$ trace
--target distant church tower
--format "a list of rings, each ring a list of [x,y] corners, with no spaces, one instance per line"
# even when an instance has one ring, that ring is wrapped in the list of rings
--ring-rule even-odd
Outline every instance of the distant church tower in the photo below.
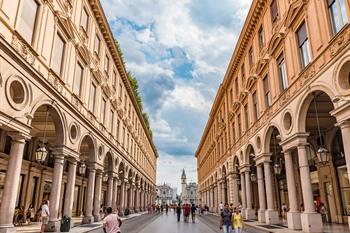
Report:
[[[187,196],[186,189],[187,185],[186,180],[186,176],[185,171],[183,168],[182,177],[181,175],[181,179],[182,183],[181,181],[182,189],[182,198],[186,197]]]

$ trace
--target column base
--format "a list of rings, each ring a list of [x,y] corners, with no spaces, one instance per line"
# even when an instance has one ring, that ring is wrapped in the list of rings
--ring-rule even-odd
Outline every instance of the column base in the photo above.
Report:
[[[278,211],[274,210],[266,210],[265,215],[266,224],[279,224],[280,222],[279,218],[279,214]]]
[[[90,224],[94,222],[94,217],[92,216],[84,216],[82,222],[84,224]]]
[[[314,233],[323,232],[323,225],[321,215],[317,213],[301,213],[301,221],[302,231],[305,232],[310,232]]]
[[[15,227],[13,227],[15,226],[11,224],[9,225],[0,225],[0,233],[15,233],[17,232]]]
[[[49,220],[48,224],[45,227],[45,232],[60,232],[60,221],[58,220],[53,220],[55,221]]]
[[[101,220],[101,216],[99,215],[94,215],[94,222],[99,222]]]
[[[258,212],[258,221],[261,223],[265,223],[266,220],[265,215],[265,211],[267,210],[263,209],[259,209]]]
[[[288,212],[287,215],[287,220],[288,228],[294,230],[300,230],[302,229],[301,224],[301,219],[300,212]]]
[[[245,212],[245,216],[247,220],[254,220],[256,219],[255,210],[251,209],[246,209]]]

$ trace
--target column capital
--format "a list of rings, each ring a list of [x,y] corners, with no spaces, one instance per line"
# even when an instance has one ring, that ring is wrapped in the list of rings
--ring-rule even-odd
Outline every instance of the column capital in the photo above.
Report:
[[[240,173],[250,172],[250,165],[246,164],[241,166],[240,167]]]
[[[350,121],[348,120],[344,120],[339,122],[338,121],[335,125],[336,127],[340,127],[341,129],[350,128]]]
[[[11,137],[12,141],[15,141],[21,143],[25,143],[25,140],[29,140],[31,137],[31,136],[21,132],[13,131],[11,131],[6,134]]]
[[[257,155],[255,159],[256,163],[256,165],[259,165],[266,162],[271,162],[271,159],[272,153],[262,153],[258,155]]]
[[[52,147],[53,154],[61,154],[65,156],[66,157],[71,157],[77,159],[79,158],[79,153],[72,149],[64,145],[56,145]]]
[[[101,177],[102,179],[103,175],[103,172],[101,170],[97,170],[96,173],[96,178],[99,177],[100,178]]]
[[[310,134],[309,133],[299,132],[290,136],[279,143],[282,147],[284,152],[285,151],[291,150],[295,148],[299,145],[306,144],[307,142],[307,138],[308,138]]]

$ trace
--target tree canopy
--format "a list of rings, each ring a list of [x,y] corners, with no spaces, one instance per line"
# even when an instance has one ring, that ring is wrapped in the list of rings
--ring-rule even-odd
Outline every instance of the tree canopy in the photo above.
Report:
[[[146,124],[148,131],[152,138],[152,131],[150,127],[149,117],[147,113],[143,111],[143,107],[142,98],[139,92],[139,87],[138,82],[136,78],[132,73],[128,71],[127,74],[128,79],[131,85],[133,92],[133,93],[136,98],[137,103],[142,113],[143,118]],[[115,43],[120,57],[125,68],[125,65],[124,56],[119,43],[116,39],[115,42]]]

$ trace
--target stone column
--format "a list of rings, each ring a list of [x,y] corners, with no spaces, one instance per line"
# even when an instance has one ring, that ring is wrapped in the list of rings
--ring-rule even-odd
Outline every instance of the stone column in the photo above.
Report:
[[[96,180],[95,184],[94,199],[94,212],[93,210],[94,221],[96,222],[100,221],[101,216],[100,215],[101,196],[102,188],[102,176],[103,176],[102,172],[96,172]]]
[[[301,215],[301,220],[302,230],[305,232],[323,232],[323,225],[321,215],[315,211],[313,199],[313,195],[312,191],[311,180],[308,161],[306,149],[306,145],[300,145],[297,147],[298,151],[299,167],[300,170],[301,184],[305,210]]]
[[[257,180],[258,184],[259,200],[258,220],[258,221],[263,223],[266,221],[265,216],[266,207],[265,188],[263,172],[262,166],[259,163],[257,166]]]
[[[95,168],[91,168],[89,169],[88,170],[89,173],[88,178],[88,182],[86,199],[86,203],[85,214],[83,218],[83,223],[85,224],[89,224],[93,222],[94,220],[92,213],[93,207],[94,194],[95,182],[95,178],[96,172]]]
[[[134,211],[134,185],[132,184],[130,184],[129,193],[129,197],[130,197],[128,201],[130,211],[133,213]]]
[[[124,200],[125,196],[124,198],[125,192],[125,184],[123,180],[122,180],[121,184],[120,199],[120,209],[119,211],[123,213],[124,213],[124,207],[125,209]]]
[[[255,212],[252,208],[252,186],[251,181],[250,172],[251,171],[247,170],[245,172],[246,193],[246,200],[247,204],[246,215],[246,219],[255,219]]]
[[[65,198],[63,215],[65,216],[72,217],[72,212],[74,197],[75,184],[76,176],[77,161],[73,160],[74,161],[69,161],[68,168],[68,177],[66,187],[66,194]]]
[[[279,219],[279,215],[278,211],[276,211],[274,207],[273,192],[272,180],[271,171],[270,161],[265,161],[263,165],[264,165],[265,184],[266,188],[266,189],[267,209],[265,213],[266,221],[267,224],[277,224],[280,222]]]
[[[117,212],[117,199],[118,179],[119,178],[115,177],[113,179],[113,185],[112,200],[112,204],[111,206],[113,210],[113,212]]]
[[[218,184],[215,184],[214,186],[213,201],[213,212],[218,212],[218,202],[219,204],[218,197]]]
[[[60,198],[62,183],[63,168],[64,162],[64,156],[62,155],[56,154],[58,155],[54,155],[55,162],[54,166],[53,175],[52,185],[49,202],[49,207],[50,213],[49,218],[49,222],[46,226],[45,231],[51,232],[55,232],[59,231],[60,225],[58,219],[58,213],[60,201]]]
[[[22,161],[25,142],[25,136],[18,134],[11,134],[11,148],[9,156],[9,161],[8,161],[6,177],[4,187],[2,200],[0,210],[0,233],[17,232],[13,224],[13,219],[17,194],[19,190],[18,189],[19,184]]]
[[[246,217],[245,212],[247,208],[246,195],[246,189],[245,180],[245,176],[244,172],[241,172],[240,175],[241,179],[240,177],[241,183],[241,191],[242,207],[242,216]]]
[[[301,228],[301,224],[300,213],[298,209],[297,191],[296,186],[294,170],[292,156],[290,151],[286,151],[284,154],[285,161],[285,165],[287,184],[288,192],[289,206],[289,210],[287,214],[287,218],[288,228],[291,229],[296,230],[300,230]]]
[[[239,190],[237,181],[238,179],[238,175],[236,172],[234,175],[233,173],[232,183],[231,187],[232,185],[233,199],[233,203],[234,207],[237,207],[239,204]]]
[[[217,183],[217,200],[215,204],[216,208],[217,206],[216,212],[220,213],[219,212],[219,204],[223,202],[222,197],[222,182],[220,179]]]
[[[144,192],[143,188],[141,188],[140,195],[140,203],[141,207],[140,207],[143,212],[145,210],[144,199]]]
[[[107,202],[106,202],[108,207],[112,207],[113,203],[112,205],[113,188],[113,176],[114,175],[110,174],[108,175],[107,194]]]

